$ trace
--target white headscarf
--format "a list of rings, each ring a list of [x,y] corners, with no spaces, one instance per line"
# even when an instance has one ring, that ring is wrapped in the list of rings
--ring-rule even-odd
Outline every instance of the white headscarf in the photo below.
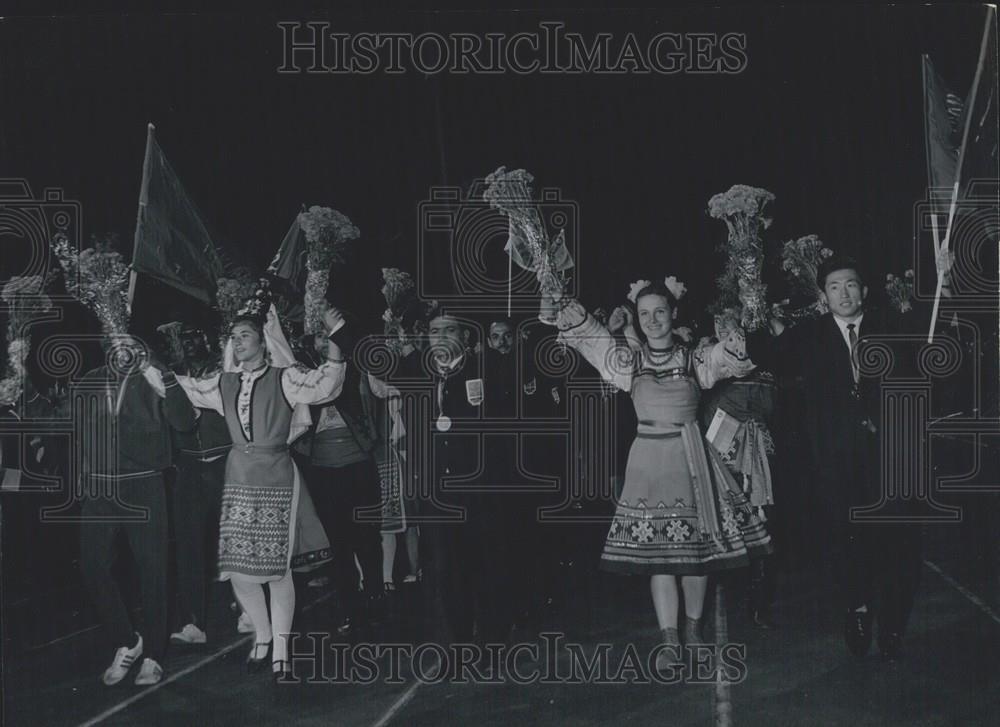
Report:
[[[273,302],[269,307],[263,327],[263,336],[266,349],[270,355],[270,365],[281,368],[292,366],[297,362],[291,348],[283,332],[276,309]],[[305,404],[297,404],[294,408],[287,444],[293,442],[310,428],[312,422],[309,406]],[[223,363],[224,371],[231,372],[240,370],[233,354],[232,341],[230,337],[226,342],[223,354]]]

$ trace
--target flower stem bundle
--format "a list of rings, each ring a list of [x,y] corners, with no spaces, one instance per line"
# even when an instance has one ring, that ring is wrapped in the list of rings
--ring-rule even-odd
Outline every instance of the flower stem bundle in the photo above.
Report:
[[[304,305],[304,327],[306,333],[315,333],[322,330],[331,265],[335,262],[343,262],[345,249],[350,242],[359,238],[360,232],[347,216],[329,207],[314,206],[298,214],[298,222],[307,240],[307,274]]]
[[[535,178],[524,169],[508,171],[502,166],[485,178],[487,187],[483,195],[484,200],[508,218],[510,226],[510,255],[518,265],[535,273],[543,295],[562,294],[566,281],[563,271],[573,265],[565,248],[565,236],[562,230],[553,241],[549,237],[534,199],[531,184]]]
[[[44,291],[48,278],[41,276],[16,276],[3,286],[2,299],[9,313],[7,333],[7,357],[5,374],[0,381],[0,405],[11,406],[22,396],[27,373],[26,362],[30,347],[30,339],[25,329],[38,314],[51,310],[51,301]]]
[[[129,269],[120,253],[114,249],[117,237],[113,235],[101,240],[94,240],[92,246],[78,253],[71,246],[67,237],[60,233],[55,236],[52,246],[64,272],[67,292],[78,300],[98,317],[105,336],[125,334],[128,324],[127,301]]]
[[[776,198],[766,189],[734,184],[727,192],[714,195],[709,201],[708,210],[711,217],[725,221],[729,233],[726,251],[728,255],[724,271],[717,281],[720,297],[715,307],[718,311],[739,305],[741,312],[741,324],[746,332],[754,331],[767,324],[769,313],[766,298],[767,287],[762,281],[764,253],[761,233],[771,225],[771,219],[763,216],[765,206]]]

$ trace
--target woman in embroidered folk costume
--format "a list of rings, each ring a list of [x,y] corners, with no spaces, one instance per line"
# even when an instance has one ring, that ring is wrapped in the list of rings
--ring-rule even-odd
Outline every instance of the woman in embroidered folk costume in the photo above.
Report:
[[[625,334],[630,344],[620,343],[576,301],[564,298],[555,302],[560,339],[580,352],[608,381],[631,394],[639,426],[628,457],[624,486],[601,557],[601,569],[619,573],[650,575],[654,608],[666,646],[657,656],[658,669],[679,662],[678,587],[683,590],[686,616],[684,630],[686,644],[701,642],[700,625],[709,572],[748,566],[748,552],[770,549],[769,536],[717,454],[705,443],[696,418],[701,388],[709,388],[719,379],[746,374],[753,366],[740,353],[741,340],[736,336],[719,344],[692,349],[680,341],[673,328],[677,300],[684,292],[683,286],[671,277],[663,283],[644,281],[634,283],[628,297],[636,307],[643,340],[632,329]],[[552,310],[552,296],[542,305]]]
[[[268,360],[278,347],[284,364],[292,362],[272,305],[264,323],[259,315],[239,315],[231,327],[231,350],[238,368],[200,380],[178,377],[194,406],[214,409],[225,417],[233,442],[227,461],[220,522],[219,557],[220,580],[230,580],[236,596],[253,623],[257,639],[246,663],[252,672],[263,668],[270,650],[275,675],[290,672],[287,645],[295,603],[292,569],[317,566],[331,559],[328,542],[287,447],[308,426],[307,405],[335,400],[343,385],[345,368],[339,347],[330,342],[325,363],[313,370],[299,365],[273,366]],[[334,332],[341,324],[334,310],[326,313],[323,321],[328,332]],[[264,599],[263,582],[270,588],[271,619]]]
[[[748,354],[755,365],[754,371],[743,377],[726,379],[717,383],[703,396],[700,417],[707,434],[706,438],[717,451],[751,504],[768,524],[770,534],[780,543],[780,533],[775,529],[771,458],[775,454],[770,425],[774,412],[776,393],[775,375],[778,352],[773,338],[781,333],[783,326],[777,319],[771,319],[769,326],[746,335]],[[775,627],[771,615],[771,604],[775,587],[775,574],[770,558],[752,558],[749,583],[748,604],[752,621],[757,628],[767,630]],[[715,341],[726,340],[736,330],[743,331],[739,309],[728,308],[714,315]]]

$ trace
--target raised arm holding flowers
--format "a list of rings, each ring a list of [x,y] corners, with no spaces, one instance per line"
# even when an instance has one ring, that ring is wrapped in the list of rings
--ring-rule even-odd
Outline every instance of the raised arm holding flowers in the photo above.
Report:
[[[524,169],[507,171],[505,167],[500,167],[486,178],[487,188],[483,195],[484,200],[508,218],[510,234],[505,250],[519,267],[534,272],[543,296],[551,296],[558,300],[565,288],[567,277],[566,271],[575,265],[566,248],[564,230],[560,230],[554,239],[549,236],[533,196],[531,184],[535,178]]]
[[[329,207],[314,206],[299,214],[298,221],[308,243],[307,264],[307,275],[305,295],[305,318],[304,325],[306,333],[315,333],[321,331],[326,296],[331,266],[334,262],[343,262],[346,249],[349,243],[359,238],[360,232],[347,216]]]

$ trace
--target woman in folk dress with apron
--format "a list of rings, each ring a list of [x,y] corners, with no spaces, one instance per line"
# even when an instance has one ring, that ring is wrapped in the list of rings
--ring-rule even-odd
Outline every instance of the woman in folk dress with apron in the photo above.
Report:
[[[676,297],[665,284],[640,281],[631,293],[646,342],[631,347],[619,342],[575,300],[560,300],[556,324],[560,330],[560,339],[580,352],[606,379],[622,390],[630,392],[639,422],[636,437],[629,452],[624,487],[603,550],[600,566],[603,571],[651,576],[651,593],[664,645],[657,654],[657,669],[680,663],[678,624],[679,588],[684,592],[685,643],[701,643],[700,625],[709,572],[748,566],[748,553],[770,551],[770,537],[713,448],[707,445],[698,426],[697,412],[701,388],[709,388],[719,379],[748,374],[754,365],[726,348],[739,342],[728,340],[696,351],[677,341],[672,331]]]
[[[266,329],[257,317],[238,317],[231,328],[232,352],[240,368],[200,380],[177,377],[195,407],[214,409],[225,417],[233,442],[228,458],[220,519],[219,558],[220,580],[230,580],[240,604],[253,623],[257,639],[246,663],[250,672],[261,671],[270,652],[275,677],[291,671],[287,645],[295,603],[292,569],[314,566],[330,560],[329,544],[287,448],[295,425],[293,418],[296,406],[332,401],[340,394],[346,372],[341,351],[331,340],[326,361],[315,370],[299,366],[269,366]],[[323,320],[329,331],[335,331],[341,323],[335,311],[328,311]],[[271,620],[261,584],[269,583]],[[268,325],[278,325],[272,307]]]

